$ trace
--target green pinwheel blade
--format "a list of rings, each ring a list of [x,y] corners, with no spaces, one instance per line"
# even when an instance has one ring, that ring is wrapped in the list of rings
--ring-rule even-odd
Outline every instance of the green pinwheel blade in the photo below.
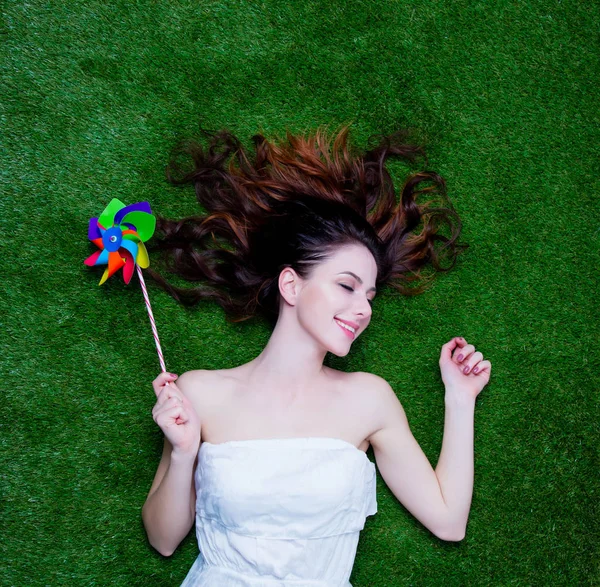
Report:
[[[154,216],[145,212],[137,211],[133,211],[124,216],[121,222],[123,224],[132,224],[135,228],[142,242],[150,239],[154,232],[156,225],[156,220]]]
[[[112,227],[114,223],[114,219],[117,212],[121,209],[125,207],[125,204],[115,198],[110,201],[110,202],[100,216],[98,220],[99,224],[103,226],[106,229]]]

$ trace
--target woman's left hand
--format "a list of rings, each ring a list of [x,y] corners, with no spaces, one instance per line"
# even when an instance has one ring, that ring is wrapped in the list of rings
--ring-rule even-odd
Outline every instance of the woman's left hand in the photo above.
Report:
[[[447,391],[460,393],[462,397],[466,395],[475,399],[489,381],[491,373],[491,364],[489,360],[484,360],[481,352],[476,351],[474,346],[470,344],[463,338],[456,337],[442,346],[439,364],[443,381]]]

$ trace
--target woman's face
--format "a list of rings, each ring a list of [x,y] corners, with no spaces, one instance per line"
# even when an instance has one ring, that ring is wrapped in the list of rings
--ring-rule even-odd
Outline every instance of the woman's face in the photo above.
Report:
[[[376,294],[375,287],[377,272],[376,262],[370,251],[362,245],[355,244],[339,247],[330,257],[314,267],[309,278],[301,281],[302,285],[297,300],[297,315],[300,323],[326,350],[338,356],[345,356],[349,351],[352,343],[366,328],[370,321],[372,312],[371,303]]]

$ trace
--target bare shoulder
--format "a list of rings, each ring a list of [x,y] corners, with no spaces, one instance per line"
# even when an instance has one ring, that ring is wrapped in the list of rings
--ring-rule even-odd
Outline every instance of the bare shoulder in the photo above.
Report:
[[[199,393],[204,386],[208,383],[213,383],[219,379],[219,370],[209,370],[199,369],[185,372],[179,376],[176,382],[180,388],[186,395],[190,394]]]
[[[340,388],[350,394],[344,401],[348,408],[348,416],[361,423],[361,427],[364,431],[364,438],[370,443],[379,430],[389,426],[391,421],[402,417],[404,413],[403,409],[392,387],[383,377],[367,372],[344,372],[331,370],[328,374],[340,383]]]
[[[366,372],[355,372],[349,374],[352,382],[352,386],[359,396],[363,398],[368,404],[368,412],[372,419],[372,433],[368,439],[372,443],[374,438],[378,432],[390,426],[393,422],[397,423],[405,419],[405,415],[404,410],[394,390],[385,378]]]
[[[395,393],[385,378],[368,372],[353,372],[351,373],[346,373],[348,379],[348,383],[357,391],[368,395],[370,399],[376,399],[383,395],[383,399],[391,394],[395,397]]]
[[[227,372],[229,370],[208,370],[200,369],[185,372],[178,377],[176,384],[182,393],[187,397],[197,409],[203,409],[221,400],[228,387],[228,383],[231,378]]]

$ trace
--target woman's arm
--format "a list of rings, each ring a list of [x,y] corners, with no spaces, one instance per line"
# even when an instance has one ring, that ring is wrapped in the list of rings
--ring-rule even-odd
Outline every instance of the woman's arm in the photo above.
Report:
[[[190,530],[194,523],[195,501],[195,493],[193,477],[197,458],[201,429],[199,420],[194,409],[183,391],[189,384],[187,372],[178,379],[178,388],[167,374],[161,374],[153,383],[157,397],[157,402],[153,410],[154,418],[165,434],[163,453],[150,491],[142,510],[142,518],[151,545],[164,556],[170,556]]]
[[[151,545],[163,556],[170,556],[192,528],[194,521],[195,491],[193,479],[196,459],[194,455],[174,454],[169,442],[165,437],[162,457],[151,488],[142,510],[142,519]]]
[[[450,526],[458,530],[458,539],[462,539],[465,535],[467,522],[471,505],[474,479],[474,415],[475,399],[458,403],[447,397],[445,404],[445,413],[444,434],[440,456],[435,471],[439,483],[442,496],[451,517]]]
[[[433,469],[411,432],[404,411],[393,390],[385,380],[375,376],[374,383],[378,393],[378,411],[381,427],[370,437],[379,470],[384,480],[399,501],[424,525],[439,538],[450,541],[458,541],[464,538],[471,502],[473,487],[473,438],[474,408],[476,396],[488,382],[491,368],[489,361],[481,361],[482,353],[474,353],[474,347],[457,338],[443,346],[440,364],[446,389],[446,410],[443,443],[437,467]],[[479,374],[465,374],[461,371],[467,363],[472,368],[477,365]],[[455,357],[450,354],[456,348]],[[460,353],[465,358],[458,360]]]

